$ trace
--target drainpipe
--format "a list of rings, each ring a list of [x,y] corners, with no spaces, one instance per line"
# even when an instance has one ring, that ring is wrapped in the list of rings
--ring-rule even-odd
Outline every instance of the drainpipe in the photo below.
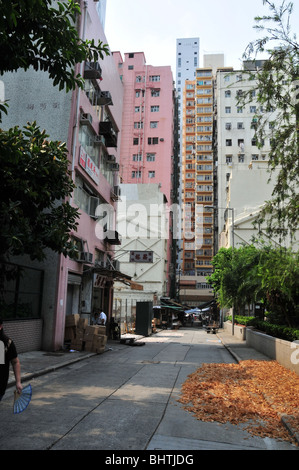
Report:
[[[81,89],[79,86],[78,88],[76,106],[76,110],[74,127],[73,128],[73,136],[72,159],[72,163],[71,172],[73,178],[74,172],[76,153],[76,147],[78,132],[78,124],[80,109],[80,97]],[[86,32],[86,28],[87,12],[88,3],[86,0],[84,1],[83,20],[83,25],[82,40],[85,41]],[[83,75],[83,61],[80,65],[80,72],[81,78]],[[72,204],[73,194],[72,194],[70,198],[70,204]]]

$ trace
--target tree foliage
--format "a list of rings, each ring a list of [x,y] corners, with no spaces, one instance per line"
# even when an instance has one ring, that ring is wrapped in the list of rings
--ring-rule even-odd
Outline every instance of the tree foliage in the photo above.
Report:
[[[50,141],[45,132],[40,130],[36,123],[29,124],[22,129],[16,127],[6,131],[0,130],[0,222],[1,226],[0,243],[0,261],[7,260],[12,256],[28,254],[32,259],[43,260],[45,256],[45,248],[50,248],[54,251],[65,255],[73,253],[74,248],[69,240],[69,233],[77,228],[78,211],[64,199],[72,193],[74,186],[68,170],[68,153],[65,143]]]
[[[255,117],[256,123],[256,136],[259,148],[261,148],[266,137],[270,138],[271,148],[269,155],[270,180],[276,173],[272,198],[266,202],[257,220],[257,225],[267,221],[267,231],[269,235],[278,235],[282,241],[288,235],[294,236],[298,228],[299,216],[299,196],[298,192],[299,174],[298,156],[299,152],[299,45],[294,34],[292,34],[291,17],[293,10],[293,3],[284,1],[279,7],[269,0],[263,0],[264,4],[268,6],[270,11],[269,15],[255,18],[257,31],[263,33],[263,37],[251,42],[246,49],[244,56],[245,60],[255,60],[259,54],[267,56],[263,67],[259,70],[252,73],[250,78],[255,81],[251,90],[244,94],[242,98],[243,104],[250,101],[254,89],[257,101],[260,105],[259,111]]]
[[[47,71],[54,85],[58,85],[61,91],[65,86],[67,90],[74,89],[76,85],[83,87],[83,79],[80,75],[74,76],[75,65],[84,61],[97,61],[109,53],[108,46],[100,41],[96,45],[94,40],[82,40],[79,36],[76,26],[76,21],[81,13],[79,4],[74,0],[55,2],[51,0],[18,0],[17,2],[1,1],[0,6],[0,54],[1,60],[0,73],[15,71],[19,68],[26,70],[31,66],[36,70]],[[56,9],[52,4],[57,4]]]
[[[253,303],[262,303],[271,313],[274,322],[291,326],[299,326],[299,254],[290,250],[278,249],[268,246],[258,248],[253,245],[247,245],[237,249],[227,248],[221,248],[213,259],[214,272],[208,279],[215,291],[217,300],[221,307],[235,307],[236,311],[243,314],[245,305]]]

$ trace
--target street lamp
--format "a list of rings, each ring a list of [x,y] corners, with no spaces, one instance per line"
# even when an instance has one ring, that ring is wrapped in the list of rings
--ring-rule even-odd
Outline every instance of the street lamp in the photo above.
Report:
[[[204,208],[208,208],[216,210],[217,209],[221,209],[225,210],[224,217],[226,221],[227,217],[227,211],[230,210],[232,211],[232,217],[231,230],[232,236],[231,241],[232,239],[232,244],[233,254],[234,252],[234,208],[230,208],[228,207],[225,208],[216,206],[204,206]],[[232,335],[234,335],[234,304],[232,307]]]

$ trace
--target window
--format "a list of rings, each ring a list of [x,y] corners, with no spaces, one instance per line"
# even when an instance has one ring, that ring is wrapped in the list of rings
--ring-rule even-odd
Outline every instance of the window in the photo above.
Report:
[[[140,106],[135,106],[135,113],[141,112],[140,111]]]
[[[139,139],[137,138],[133,138],[133,145],[138,145],[139,143]]]
[[[230,90],[226,90],[225,93],[225,97],[228,98],[226,97],[231,97],[231,91]]]
[[[134,58],[134,53],[129,53],[129,57],[128,55],[129,58]]]
[[[141,172],[140,170],[138,171],[132,171],[132,178],[141,178]]]
[[[158,144],[159,140],[159,138],[157,137],[149,137],[148,140],[148,145],[154,145]]]
[[[135,122],[134,124],[134,128],[137,129],[143,129],[143,122]]]
[[[240,163],[244,163],[244,154],[242,154],[238,156],[238,162]]]
[[[148,173],[148,177],[151,178],[155,178],[155,171],[149,171]]]
[[[160,75],[152,75],[154,76],[149,76],[149,80],[153,82],[160,82]]]
[[[231,123],[226,123],[225,126],[226,131],[227,130],[231,130],[232,126]]]
[[[243,122],[238,122],[237,125],[237,129],[244,129],[244,127]]]
[[[151,90],[151,96],[154,97],[159,97],[160,95],[160,90]]]
[[[258,161],[259,157],[260,156],[256,154],[252,154],[252,161]]]
[[[250,113],[256,113],[256,106],[250,106]]]
[[[226,139],[226,146],[232,146],[232,139]]]
[[[226,157],[226,163],[228,164],[232,163],[232,156],[228,155]]]
[[[231,112],[231,107],[225,107],[225,112],[226,114],[230,114]]]
[[[147,153],[146,158],[148,163],[149,162],[154,162],[155,160],[156,154],[154,153]]]
[[[151,129],[158,128],[158,122],[156,121],[151,121],[150,123],[150,127]]]
[[[95,217],[97,207],[100,203],[100,199],[92,189],[92,188],[85,183],[81,177],[76,176],[76,187],[74,193],[74,199],[75,203],[83,212],[87,213],[91,217]]]
[[[133,154],[133,160],[134,162],[138,161],[142,161],[142,154]]]
[[[129,65],[128,68],[128,70],[134,70],[134,66],[133,65]]]
[[[243,113],[243,107],[241,106],[237,106],[237,112],[238,114]]]
[[[159,106],[155,105],[153,106],[151,106],[151,112],[159,112]]]

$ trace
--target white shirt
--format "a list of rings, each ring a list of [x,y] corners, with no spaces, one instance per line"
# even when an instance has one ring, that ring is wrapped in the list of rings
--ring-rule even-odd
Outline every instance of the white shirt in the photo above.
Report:
[[[107,318],[107,317],[105,313],[103,312],[101,312],[99,316],[99,322],[100,324],[104,324],[105,326]],[[103,322],[101,321],[104,320]]]

